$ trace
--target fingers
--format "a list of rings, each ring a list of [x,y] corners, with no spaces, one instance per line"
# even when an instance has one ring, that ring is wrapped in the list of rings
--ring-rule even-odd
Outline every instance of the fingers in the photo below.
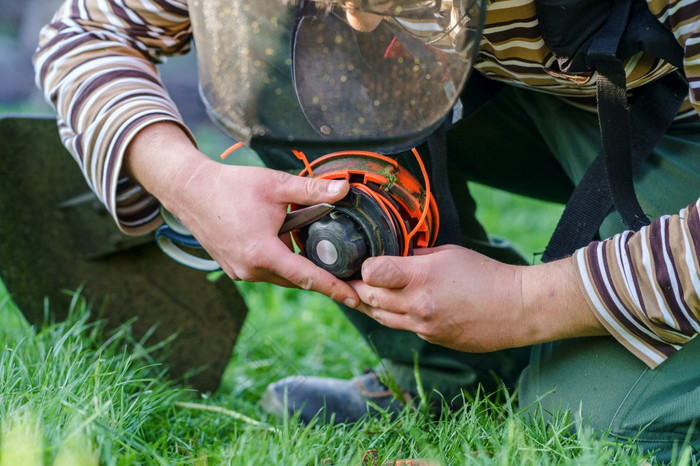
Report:
[[[357,280],[349,282],[362,301],[356,309],[374,319],[381,324],[391,328],[400,329],[406,329],[406,317],[403,311],[403,307],[397,303],[402,297],[395,291],[382,288],[378,288],[368,285],[362,281]]]
[[[434,294],[429,290],[405,290],[374,288],[358,281],[352,283],[362,302],[357,309],[386,327],[413,332],[419,337],[431,342],[436,343],[444,340],[443,336],[448,335],[447,342],[452,342],[461,332],[460,327],[451,319],[447,318],[439,312]]]
[[[409,307],[410,295],[399,289],[390,289],[372,286],[362,281],[351,281],[350,284],[359,297],[362,303],[357,308],[368,315],[375,310],[381,310],[391,312],[397,314],[405,314]]]
[[[374,318],[374,312],[381,310],[403,315],[407,310],[412,309],[415,303],[413,283],[423,283],[422,276],[424,269],[421,265],[423,260],[412,257],[383,256],[366,259],[362,267],[362,281],[353,281],[351,284],[363,303],[361,310]]]
[[[373,308],[362,305],[359,310],[373,319],[382,325],[393,329],[402,330],[412,330],[411,325],[406,315],[392,312],[377,308]]]
[[[363,281],[371,286],[396,289],[407,287],[412,283],[420,284],[424,282],[427,277],[424,275],[430,271],[426,266],[425,256],[436,253],[453,249],[464,249],[455,245],[444,245],[433,248],[418,248],[414,249],[413,256],[406,257],[392,256],[384,256],[369,258],[363,263],[362,270],[362,275]]]
[[[417,296],[411,292],[371,287],[359,281],[351,283],[363,302],[356,308],[386,327],[418,333],[425,330],[425,325],[435,314],[434,304],[424,296]]]
[[[278,172],[272,176],[274,179],[274,192],[278,199],[283,199],[285,203],[293,203],[303,205],[311,205],[323,202],[331,203],[336,202],[344,197],[349,192],[349,183],[344,180],[328,180],[317,178],[300,177],[283,172]]]
[[[413,249],[413,256],[421,256],[452,249],[464,249],[461,247],[456,245],[450,244],[447,244],[436,247],[426,248],[417,248]]]
[[[412,272],[415,268],[414,263],[415,261],[408,257],[386,256],[368,258],[363,264],[362,269],[362,278],[365,283],[371,286],[384,288],[395,289],[404,288],[411,282],[412,276]]]
[[[359,303],[359,297],[354,289],[347,283],[338,279],[328,272],[314,264],[305,257],[292,253],[281,241],[267,248],[268,257],[275,259],[266,266],[271,272],[300,288],[319,292],[338,302],[342,302],[351,307],[357,307]]]

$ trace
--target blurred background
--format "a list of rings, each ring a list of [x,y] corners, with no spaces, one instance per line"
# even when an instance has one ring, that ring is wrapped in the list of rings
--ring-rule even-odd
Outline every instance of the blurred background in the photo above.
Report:
[[[0,113],[53,114],[52,109],[46,103],[35,85],[31,59],[38,41],[39,31],[48,22],[64,0],[0,0],[0,84]],[[197,136],[204,152],[216,156],[231,144],[231,140],[213,123],[207,118],[206,111],[199,96],[196,68],[196,55],[194,51],[185,56],[179,57],[170,57],[160,68],[163,80],[188,125]]]
[[[0,10],[2,14],[0,18],[0,80],[3,84],[0,88],[0,103],[5,107],[33,107],[38,110],[42,108],[42,99],[34,87],[31,57],[37,42],[38,32],[45,23],[49,21],[53,13],[61,2],[57,0],[0,0]]]

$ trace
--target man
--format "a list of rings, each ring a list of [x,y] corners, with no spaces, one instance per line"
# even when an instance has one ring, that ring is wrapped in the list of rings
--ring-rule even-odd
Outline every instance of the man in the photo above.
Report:
[[[38,83],[57,110],[62,139],[81,165],[90,184],[124,231],[141,235],[158,225],[160,204],[177,216],[232,279],[268,282],[318,291],[347,306],[345,313],[376,348],[391,374],[408,396],[415,391],[413,356],[418,355],[423,383],[448,397],[481,384],[494,389],[493,371],[511,387],[519,377],[521,406],[532,406],[542,395],[545,410],[572,409],[596,428],[630,438],[646,427],[639,440],[646,449],[661,449],[659,459],[668,458],[673,442],[682,442],[698,415],[700,366],[692,357],[700,312],[698,266],[700,235],[697,196],[700,177],[699,80],[698,20],[689,5],[651,0],[648,9],[673,32],[685,51],[684,71],[691,84],[688,98],[670,129],[662,136],[649,160],[636,173],[636,188],[644,212],[656,219],[649,228],[632,234],[612,211],[598,230],[603,243],[593,242],[568,258],[530,267],[507,265],[518,258],[489,240],[465,199],[459,199],[463,244],[506,260],[497,262],[463,246],[448,245],[416,252],[413,257],[383,257],[366,260],[360,281],[345,283],[292,252],[277,234],[289,203],[308,205],[341,200],[349,190],[346,182],[297,177],[267,168],[223,166],[199,152],[157,77],[154,64],[163,55],[185,52],[193,35],[198,42],[203,94],[213,115],[231,133],[239,132],[258,145],[268,167],[294,168],[286,152],[260,142],[271,135],[294,146],[314,137],[308,126],[316,96],[303,93],[325,85],[335,89],[344,80],[318,80],[309,89],[302,86],[315,75],[302,65],[322,68],[336,53],[314,59],[323,49],[297,47],[289,60],[289,36],[294,29],[294,45],[304,44],[303,21],[335,18],[368,35],[387,24],[409,26],[398,10],[373,9],[393,2],[345,3],[290,25],[283,2],[271,8],[264,2],[221,2],[149,1],[106,2],[68,0],[44,31],[35,59]],[[467,178],[535,197],[564,202],[602,147],[597,118],[589,103],[595,96],[594,74],[568,74],[560,68],[541,36],[535,4],[527,0],[491,2],[475,66],[481,75],[510,84],[447,133],[448,163]],[[340,419],[355,420],[366,411],[366,400],[395,407],[396,403],[372,373],[351,382],[312,378],[282,380],[268,388],[264,402],[279,409],[284,396],[308,418],[324,405]],[[648,54],[636,54],[625,63],[628,88],[636,88],[672,71],[673,66]],[[440,38],[449,38],[454,52],[467,49],[445,28]],[[436,50],[441,44],[409,48],[409,56]],[[458,65],[448,75],[469,73]],[[363,100],[365,88],[347,101]],[[341,121],[363,121],[365,114]],[[241,29],[251,36],[238,41]],[[691,440],[697,448],[700,438],[696,433]],[[265,118],[264,111],[283,116]],[[399,1],[401,8],[417,4]]]

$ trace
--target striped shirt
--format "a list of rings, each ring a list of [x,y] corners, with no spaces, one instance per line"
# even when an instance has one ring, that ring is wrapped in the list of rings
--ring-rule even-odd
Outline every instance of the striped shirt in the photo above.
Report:
[[[700,200],[675,215],[660,217],[637,233],[624,232],[602,242],[596,242],[577,251],[573,257],[586,298],[600,321],[624,346],[651,367],[655,367],[676,351],[700,331]]]
[[[67,0],[43,31],[34,59],[37,85],[43,89],[46,99],[56,109],[61,138],[81,168],[89,184],[125,232],[136,235],[151,231],[160,222],[158,201],[121,172],[124,151],[135,134],[145,126],[160,121],[171,121],[187,129],[157,74],[156,64],[165,56],[188,52],[192,33],[187,0]],[[655,367],[697,333],[700,311],[699,292],[700,224],[699,204],[695,203],[677,215],[662,217],[638,233],[625,233],[581,249],[573,256],[589,305],[613,336],[651,367]],[[489,78],[554,94],[578,106],[594,109],[596,75],[572,75],[556,72],[555,59],[541,37],[533,0],[494,0],[489,4],[481,48],[475,67]],[[697,118],[700,106],[700,2],[693,0],[647,0],[651,12],[673,33],[685,51],[684,69],[690,84],[689,94],[678,118]],[[628,88],[634,88],[673,71],[672,66],[653,57],[639,54],[625,61]]]
[[[595,99],[597,73],[583,74],[567,74],[559,70],[556,59],[545,44],[539,29],[534,0],[492,0],[488,7],[482,43],[475,67],[489,78],[562,96],[571,104],[594,111],[596,107]],[[700,108],[700,15],[696,17],[698,2],[694,0],[675,1],[671,0],[647,0],[650,10],[674,35],[685,50],[684,65],[685,73],[690,83],[689,99],[684,102],[678,118],[696,118]],[[626,61],[627,88],[632,89],[671,72],[675,69],[669,64],[650,55],[637,54]]]

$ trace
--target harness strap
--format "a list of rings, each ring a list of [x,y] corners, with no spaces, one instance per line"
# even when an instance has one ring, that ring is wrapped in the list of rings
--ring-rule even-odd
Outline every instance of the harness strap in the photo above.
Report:
[[[447,150],[446,133],[450,118],[446,118],[444,123],[429,136],[427,140],[431,164],[432,189],[440,217],[440,223],[436,245],[451,244],[461,245],[462,239],[458,213],[450,188],[447,170]]]
[[[636,231],[650,223],[639,204],[633,185],[633,171],[649,156],[657,142],[670,126],[681,105],[687,86],[678,72],[644,86],[637,101],[631,110],[627,99],[626,76],[623,62],[617,55],[621,39],[627,25],[633,0],[613,0],[611,11],[604,25],[593,41],[587,55],[588,66],[597,71],[597,101],[602,150],[587,171],[571,197],[542,258],[545,262],[568,256],[594,239],[600,225],[612,206],[616,208],[624,224],[630,229]]]
[[[629,107],[627,99],[626,76],[623,62],[616,56],[622,34],[625,29],[631,6],[631,0],[614,0],[609,18],[589,49],[588,57],[598,72],[597,83],[597,98],[599,122],[608,186],[612,200],[626,226],[635,231],[650,223],[639,204],[634,189],[631,162],[630,125]]]
[[[436,201],[440,218],[440,225],[435,245],[450,244],[462,245],[462,234],[458,211],[450,188],[447,158],[447,132],[453,125],[452,115],[448,114],[442,125],[427,138],[428,147],[431,163],[431,174],[433,195]],[[478,110],[504,87],[503,83],[489,79],[475,71],[471,75],[461,96],[462,106],[462,113],[459,119],[466,119]]]
[[[606,173],[606,156],[601,152],[588,169],[571,196],[542,257],[544,263],[571,255],[575,250],[588,244],[595,239],[599,226],[613,206],[610,183]],[[651,153],[658,140],[669,128],[687,92],[687,82],[681,72],[677,71],[660,79],[645,85],[631,109],[629,116],[630,128],[629,138],[631,151],[629,173],[636,171],[642,163]],[[620,173],[613,174],[613,184]],[[611,175],[608,168],[607,175]]]

